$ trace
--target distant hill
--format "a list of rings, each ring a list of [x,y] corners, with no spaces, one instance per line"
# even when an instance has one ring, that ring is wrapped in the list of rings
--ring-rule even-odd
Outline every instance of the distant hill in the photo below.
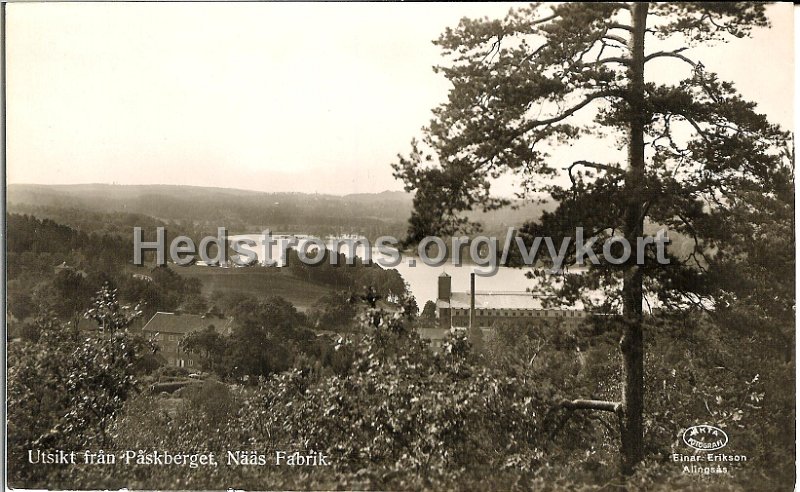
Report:
[[[320,235],[350,233],[362,234],[372,238],[385,234],[401,236],[405,233],[412,208],[413,195],[399,191],[338,196],[332,195],[295,193],[274,193],[222,188],[169,185],[118,185],[96,184],[58,185],[12,184],[7,187],[8,211],[39,215],[69,223],[66,217],[58,216],[68,210],[73,215],[82,212],[108,214],[122,214],[128,218],[146,216],[165,222],[189,221],[200,227],[226,226],[231,233],[256,232],[268,227],[275,232],[303,232]],[[538,217],[543,209],[552,209],[551,205],[523,204],[516,210],[508,209],[487,213],[472,213],[470,217],[485,223],[488,232],[510,225],[519,225],[526,220]]]

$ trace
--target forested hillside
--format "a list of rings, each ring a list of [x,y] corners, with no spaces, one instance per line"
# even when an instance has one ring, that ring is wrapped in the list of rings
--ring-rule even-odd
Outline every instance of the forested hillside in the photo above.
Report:
[[[269,193],[240,190],[183,186],[154,185],[130,186],[94,184],[53,186],[13,184],[8,187],[8,211],[43,216],[74,227],[109,228],[122,232],[135,226],[166,225],[181,229],[185,235],[197,229],[214,233],[217,227],[226,227],[231,234],[258,233],[267,228],[274,232],[287,232],[317,235],[361,234],[372,239],[382,235],[392,235],[398,238],[404,237],[412,207],[412,197],[404,192],[389,192],[338,196],[296,193]],[[538,204],[520,204],[518,208],[471,214],[474,219],[483,222],[487,232],[504,233],[504,228],[539,216],[541,211],[552,208]]]

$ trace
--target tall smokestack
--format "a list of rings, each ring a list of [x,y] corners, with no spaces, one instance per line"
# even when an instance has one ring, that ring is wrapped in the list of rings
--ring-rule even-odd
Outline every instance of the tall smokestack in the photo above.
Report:
[[[472,329],[474,325],[475,321],[475,274],[473,271],[470,275],[470,301],[469,324],[469,328]]]

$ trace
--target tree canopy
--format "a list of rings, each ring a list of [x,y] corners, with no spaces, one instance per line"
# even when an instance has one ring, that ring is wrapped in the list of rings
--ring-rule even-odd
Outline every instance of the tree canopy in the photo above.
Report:
[[[654,302],[671,309],[709,309],[723,296],[738,295],[715,273],[722,263],[730,266],[731,255],[715,254],[726,247],[725,223],[732,209],[751,214],[759,205],[754,195],[775,201],[793,178],[793,165],[789,161],[790,135],[758,112],[756,104],[743,98],[732,83],[723,80],[694,57],[693,48],[749,35],[754,28],[769,27],[764,4],[748,2],[712,3],[542,3],[511,10],[503,20],[465,19],[435,40],[447,62],[434,68],[452,83],[446,102],[435,109],[421,140],[412,140],[411,150],[394,164],[395,174],[415,196],[407,241],[416,242],[425,236],[475,231],[481,226],[467,219],[466,210],[501,208],[511,201],[492,193],[492,180],[508,174],[518,177],[518,197],[538,199],[548,195],[559,207],[526,226],[522,236],[574,236],[577,225],[600,240],[593,246],[600,261],[586,274],[560,273],[557,285],[562,301],[582,300],[586,306],[621,314],[624,381],[620,406],[623,470],[629,473],[642,457],[642,423],[644,374],[642,332],[643,305]],[[669,256],[670,265],[658,265],[651,251],[642,265],[632,259],[620,266],[609,263],[600,248],[603,239],[618,235],[634,245],[647,226],[657,225],[692,239],[694,246],[688,257]],[[673,62],[672,73],[681,74],[677,82],[649,77],[652,63]],[[585,294],[589,288],[607,290],[601,306]]]

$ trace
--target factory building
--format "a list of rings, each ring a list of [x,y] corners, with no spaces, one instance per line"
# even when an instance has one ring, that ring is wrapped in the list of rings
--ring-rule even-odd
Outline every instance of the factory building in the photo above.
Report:
[[[453,328],[464,329],[474,326],[481,328],[485,335],[491,336],[493,331],[503,326],[520,325],[533,327],[540,326],[559,326],[563,329],[573,329],[586,319],[587,313],[580,309],[548,308],[543,305],[543,299],[530,292],[522,291],[476,291],[475,286],[475,274],[471,275],[470,292],[452,292],[451,277],[444,272],[438,279],[438,297],[436,302],[437,326],[440,330]]]

